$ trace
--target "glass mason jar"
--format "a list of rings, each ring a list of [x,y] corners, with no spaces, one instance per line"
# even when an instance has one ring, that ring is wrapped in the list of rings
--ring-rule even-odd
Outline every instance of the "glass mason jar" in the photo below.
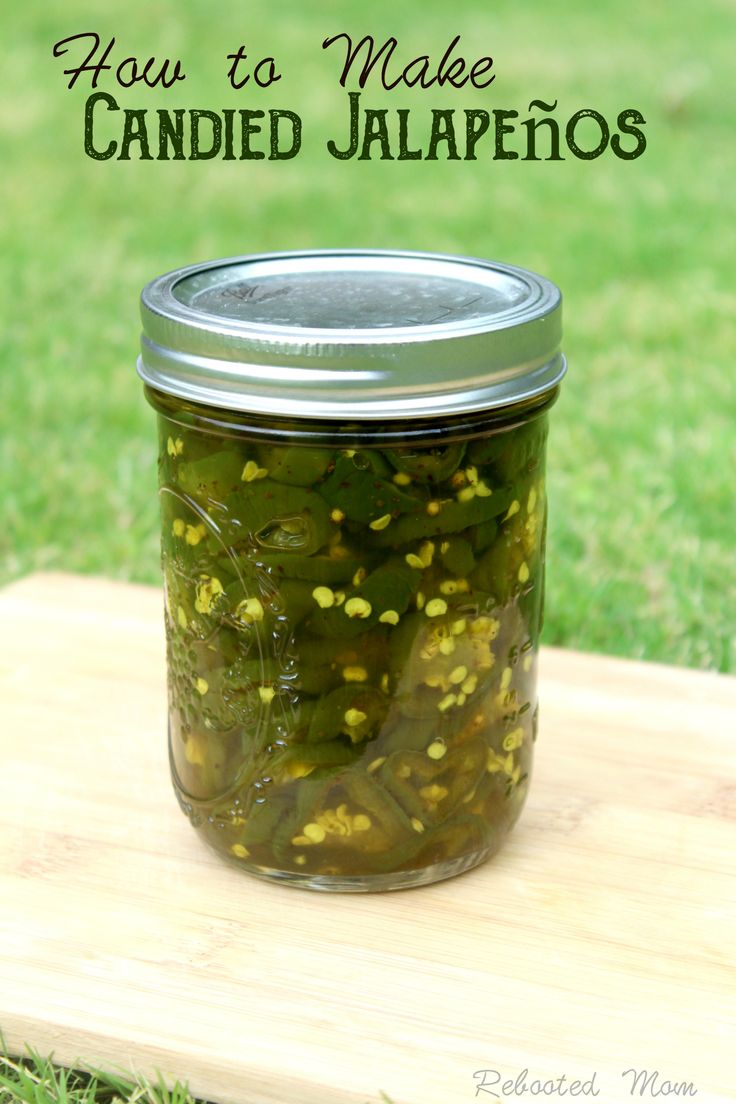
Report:
[[[175,793],[193,825],[219,852],[252,874],[321,890],[383,890],[423,884],[462,872],[493,854],[518,817],[528,788],[537,723],[536,660],[542,617],[546,504],[544,470],[548,412],[566,367],[560,351],[560,293],[552,283],[530,272],[482,260],[420,253],[323,251],[243,257],[188,267],[153,281],[142,292],[143,339],[138,368],[159,422],[159,466],[168,668],[170,761]]]

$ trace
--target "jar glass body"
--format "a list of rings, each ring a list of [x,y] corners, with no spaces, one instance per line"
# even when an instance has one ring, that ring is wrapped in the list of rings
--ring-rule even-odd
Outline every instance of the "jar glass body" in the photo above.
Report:
[[[419,885],[462,872],[495,852],[518,817],[528,789],[537,723],[536,670],[542,614],[546,509],[544,467],[549,395],[541,405],[411,428],[297,422],[284,424],[187,403],[147,390],[158,412],[160,493],[168,668],[170,761],[175,792],[190,821],[222,855],[254,874],[309,888],[359,891]]]

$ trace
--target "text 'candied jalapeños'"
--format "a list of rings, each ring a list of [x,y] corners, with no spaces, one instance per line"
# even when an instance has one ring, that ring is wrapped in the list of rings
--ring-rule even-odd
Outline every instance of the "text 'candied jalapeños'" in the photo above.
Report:
[[[534,667],[540,626],[545,516],[544,453],[547,417],[543,414],[519,426],[480,434],[469,442],[435,446],[340,449],[225,437],[161,417],[160,473],[173,771],[180,802],[219,850],[253,868],[303,875],[357,877],[413,870],[495,849],[520,812],[529,773],[536,720]]]

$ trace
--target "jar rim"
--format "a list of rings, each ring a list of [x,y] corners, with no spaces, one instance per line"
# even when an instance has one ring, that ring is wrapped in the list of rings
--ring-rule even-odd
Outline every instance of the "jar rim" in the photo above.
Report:
[[[142,335],[138,374],[154,390],[196,403],[260,415],[305,418],[394,420],[412,418],[439,418],[507,407],[540,397],[557,387],[567,367],[561,352],[561,292],[551,281],[528,270],[482,259],[437,253],[356,249],[254,254],[192,265],[169,272],[146,285],[141,296]]]

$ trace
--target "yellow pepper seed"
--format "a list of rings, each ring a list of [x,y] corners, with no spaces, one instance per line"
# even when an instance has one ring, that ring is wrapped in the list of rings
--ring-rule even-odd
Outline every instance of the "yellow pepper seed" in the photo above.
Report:
[[[223,593],[224,589],[220,580],[215,577],[202,576],[202,582],[197,586],[195,604],[195,610],[200,613],[205,615],[211,612],[213,604],[219,595]]]
[[[425,831],[425,827],[419,818],[413,816],[410,821],[412,827],[417,833],[421,833]]]
[[[184,535],[186,528],[186,524],[182,518],[178,518],[173,521],[172,528],[172,534],[176,537],[181,537]]]
[[[308,776],[315,768],[317,764],[309,764],[298,761],[290,763],[287,767],[287,772],[291,778],[299,778]]]
[[[323,842],[326,836],[326,831],[321,825],[315,822],[310,822],[304,826],[303,833],[307,838],[309,840],[314,843],[319,843]]]
[[[351,618],[365,619],[371,616],[372,610],[370,603],[366,599],[359,597],[354,597],[347,600],[344,607],[346,615]]]
[[[344,722],[350,727],[355,727],[364,722],[367,718],[367,714],[356,708],[349,708],[344,715]]]
[[[467,624],[466,619],[459,619],[451,623],[451,629],[452,635],[455,636],[461,635],[465,632]]]
[[[467,579],[463,578],[452,580],[445,580],[440,583],[440,592],[446,595],[450,595],[458,593],[466,593],[470,590],[470,585]]]
[[[449,792],[447,788],[435,783],[422,787],[419,791],[420,796],[429,802],[434,803],[438,803],[447,796]]]
[[[177,621],[181,629],[187,629],[187,619],[186,614],[182,606],[180,604],[177,608]]]
[[[456,649],[456,643],[454,638],[450,637],[441,640],[439,644],[439,651],[446,656],[453,654]]]
[[[379,622],[395,625],[399,622],[399,614],[396,610],[390,609],[383,612],[379,617]]]
[[[375,531],[379,531],[384,529],[388,526],[392,519],[392,515],[390,513],[381,516],[368,524],[370,528]]]
[[[518,500],[513,500],[510,505],[508,510],[502,520],[508,520],[517,513],[520,509],[520,504]]]
[[[521,583],[526,583],[530,577],[530,573],[529,568],[525,560],[520,566],[518,572],[518,578]]]
[[[431,541],[425,541],[421,546],[419,552],[419,557],[425,567],[430,566],[433,560],[435,549],[435,544]]]
[[[531,654],[524,657],[522,665],[525,673],[529,672],[532,666],[533,660]]]
[[[426,513],[430,516],[436,516],[440,513],[441,507],[441,503],[435,500],[433,500],[427,503],[426,509]]]
[[[417,591],[415,599],[416,606],[417,610],[421,610],[424,608],[426,599],[424,593],[421,591]]]
[[[332,607],[335,603],[335,594],[329,587],[323,586],[316,586],[312,592],[312,596],[319,606],[324,609]]]
[[[370,829],[372,824],[369,816],[365,814],[356,814],[352,819],[352,827],[353,831],[366,831]]]
[[[257,622],[262,622],[264,615],[264,609],[262,604],[258,598],[250,598],[240,602],[236,609],[236,614],[239,619],[247,624],[251,624]]]
[[[508,752],[515,750],[522,745],[524,737],[524,728],[518,727],[504,737],[503,742],[503,749]]]
[[[475,492],[477,496],[482,498],[491,496],[493,492],[487,485],[484,481],[479,481],[475,487]]]
[[[368,672],[364,667],[358,666],[346,666],[342,672],[343,677],[346,682],[365,682],[368,678]]]
[[[402,472],[396,472],[393,476],[393,482],[399,486],[407,486],[412,482],[412,478],[408,473]]]
[[[191,764],[197,766],[203,766],[205,761],[205,751],[204,744],[191,735],[186,742],[184,750],[186,760]]]
[[[510,667],[506,667],[503,672],[501,677],[500,684],[501,689],[505,691],[509,688],[511,682],[512,676],[512,670]]]
[[[488,752],[486,768],[488,773],[496,773],[503,769],[504,761],[490,748]]]
[[[352,579],[352,584],[357,587],[364,581],[367,576],[367,572],[365,568],[361,566],[356,571]]]
[[[430,759],[439,760],[445,756],[447,749],[445,742],[439,739],[432,742],[427,749],[427,754]]]
[[[534,510],[536,505],[537,497],[537,493],[535,488],[532,488],[529,493],[527,503],[527,512],[531,514]]]
[[[438,598],[434,598],[427,603],[425,611],[428,617],[435,617],[444,615],[447,611],[447,603],[444,599]]]
[[[454,685],[458,685],[464,682],[468,675],[468,670],[466,665],[459,665],[450,672],[449,679],[450,683]]]
[[[303,854],[295,856],[294,860],[295,864],[301,866],[306,864],[308,858]]]
[[[412,553],[405,554],[405,562],[411,567],[420,570],[424,569],[425,565],[419,555]]]
[[[368,765],[367,770],[370,774],[374,772],[380,768],[386,760],[386,756],[382,756],[375,759]]]
[[[230,850],[233,855],[241,859],[249,857],[250,852],[248,850],[244,845],[237,843],[231,846]]]
[[[346,515],[340,508],[335,508],[331,510],[330,516],[331,520],[337,524],[341,524],[345,519]]]
[[[492,618],[481,616],[471,622],[469,629],[471,635],[487,641],[495,639],[500,627],[500,622]]]
[[[193,546],[197,546],[206,534],[206,529],[204,523],[199,523],[197,526],[187,525],[186,528],[185,540],[188,545]]]
[[[175,441],[172,437],[169,437],[167,441],[167,452],[170,456],[175,457],[182,454],[184,447],[184,443],[182,439],[177,437]]]
[[[346,596],[344,591],[335,591],[335,606],[340,607],[345,601]]]
[[[457,699],[455,693],[449,693],[438,703],[437,707],[440,712],[445,712],[456,703]]]
[[[258,688],[258,693],[261,700],[264,704],[270,704],[275,696],[276,690],[272,687],[262,686]]]
[[[469,695],[475,691],[477,687],[478,678],[476,674],[470,674],[463,682],[461,686],[461,690],[464,694]]]
[[[209,690],[209,685],[207,681],[202,677],[198,677],[195,684],[197,692],[203,697]]]
[[[251,482],[257,479],[262,479],[268,474],[267,469],[260,467],[254,460],[248,460],[245,465],[241,477],[241,481]]]
[[[464,503],[468,502],[474,498],[476,493],[476,488],[472,485],[468,485],[457,493],[457,502]]]

